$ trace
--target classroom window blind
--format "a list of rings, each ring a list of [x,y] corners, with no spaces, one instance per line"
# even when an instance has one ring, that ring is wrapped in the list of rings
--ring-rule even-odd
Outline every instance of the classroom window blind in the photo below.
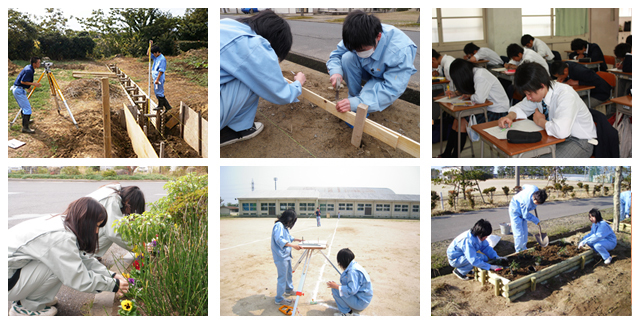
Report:
[[[484,40],[484,12],[482,8],[444,8],[432,10],[432,38],[434,43],[458,42]]]

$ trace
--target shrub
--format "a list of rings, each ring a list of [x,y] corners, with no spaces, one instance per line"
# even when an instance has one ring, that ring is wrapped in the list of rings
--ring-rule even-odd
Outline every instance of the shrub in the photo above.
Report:
[[[102,172],[102,176],[105,177],[112,177],[117,176],[117,173],[113,170],[106,170]]]
[[[39,174],[49,174],[49,170],[47,168],[43,167],[37,167],[36,171],[38,175]]]
[[[80,172],[77,166],[66,166],[61,169],[61,174],[66,175],[80,175]]]
[[[582,182],[578,182],[577,185],[580,189],[582,189],[584,185]]]
[[[503,192],[508,199],[508,196],[510,189],[508,186],[503,186],[502,188]]]
[[[608,196],[609,189],[610,188],[606,186],[605,185],[603,189],[605,197],[607,194]]]
[[[436,191],[431,190],[431,210],[432,210],[436,207],[438,199],[439,201],[440,199],[440,198]]]
[[[584,188],[586,192],[587,196],[589,196],[589,188],[590,188],[588,184],[584,184]]]
[[[601,185],[596,185],[598,184],[594,185],[593,193],[592,193],[594,197],[596,194],[596,193],[600,192],[601,188]]]

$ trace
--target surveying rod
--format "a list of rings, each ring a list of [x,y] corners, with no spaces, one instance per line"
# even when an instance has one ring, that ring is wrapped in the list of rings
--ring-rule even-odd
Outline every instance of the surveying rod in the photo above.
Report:
[[[146,113],[149,113],[150,111],[151,102],[150,97],[151,75],[151,67],[152,69],[151,60],[151,51],[150,51],[152,43],[152,40],[149,41],[148,56],[148,86],[147,99],[148,97],[147,109],[148,109]]]

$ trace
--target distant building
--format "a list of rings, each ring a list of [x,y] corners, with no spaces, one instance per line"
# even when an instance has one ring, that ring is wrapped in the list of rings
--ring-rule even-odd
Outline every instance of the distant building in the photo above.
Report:
[[[389,218],[420,219],[420,195],[396,194],[388,188],[329,187],[291,187],[286,190],[262,191],[255,191],[237,198],[239,202],[239,216],[246,217],[274,217],[280,214],[288,208],[294,208],[300,218],[314,215],[316,208],[320,207],[323,218],[328,214],[332,217],[337,217],[339,211],[341,217],[374,218]]]

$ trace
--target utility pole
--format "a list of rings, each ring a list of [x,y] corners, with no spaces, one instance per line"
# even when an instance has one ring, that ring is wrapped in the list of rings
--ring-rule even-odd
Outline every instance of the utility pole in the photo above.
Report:
[[[251,186],[251,190],[253,193],[254,189],[254,181],[252,178]]]
[[[616,166],[615,169],[614,192],[613,207],[614,205],[613,216],[613,224],[612,228],[614,232],[619,232],[620,212],[620,202],[621,184],[622,176],[621,172],[622,168],[621,166]]]
[[[277,182],[278,178],[276,177],[274,177],[275,190],[277,190]]]

